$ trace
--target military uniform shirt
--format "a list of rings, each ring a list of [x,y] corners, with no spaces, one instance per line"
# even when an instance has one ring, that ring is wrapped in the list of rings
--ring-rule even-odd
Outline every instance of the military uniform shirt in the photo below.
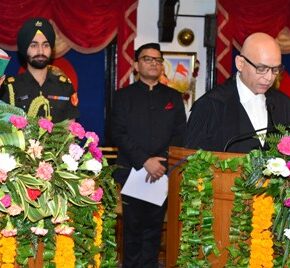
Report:
[[[79,117],[79,112],[77,106],[77,95],[75,92],[69,79],[61,75],[55,75],[49,70],[45,81],[41,87],[28,70],[25,73],[17,75],[15,78],[11,77],[7,78],[1,90],[1,99],[7,103],[21,108],[28,113],[32,109],[31,105],[36,98],[42,95],[44,100],[49,104],[49,110],[53,122],[59,122],[68,119],[73,119]],[[45,105],[40,105],[36,115],[40,117],[47,117],[47,110]]]

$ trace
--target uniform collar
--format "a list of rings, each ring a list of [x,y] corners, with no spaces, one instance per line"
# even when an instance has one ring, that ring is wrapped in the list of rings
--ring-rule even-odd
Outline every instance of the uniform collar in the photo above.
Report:
[[[23,75],[28,77],[32,80],[36,81],[37,82],[31,73],[27,68],[25,72]],[[52,80],[53,80],[54,76],[50,70],[48,70],[47,75],[45,81]]]

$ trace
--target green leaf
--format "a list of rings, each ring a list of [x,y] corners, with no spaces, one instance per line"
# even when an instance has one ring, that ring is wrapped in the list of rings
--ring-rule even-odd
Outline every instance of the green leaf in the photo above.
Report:
[[[234,260],[236,258],[240,255],[240,251],[236,248],[234,246],[230,246],[226,248],[228,249],[230,254],[233,258]]]
[[[74,174],[71,172],[61,171],[58,170],[54,172],[59,175],[61,178],[68,179],[74,179],[79,180],[80,178],[78,175]]]
[[[10,145],[18,147],[22,150],[26,149],[25,148],[25,138],[23,132],[24,131],[16,131],[18,132],[8,133],[4,133],[0,134],[0,146],[4,146]]]
[[[27,211],[27,215],[28,219],[32,222],[36,222],[42,219],[47,216],[50,216],[43,213],[42,214],[42,210],[38,209],[35,208],[30,206]]]
[[[32,176],[33,175],[28,174],[22,175],[24,174],[18,174],[17,176],[18,180],[21,180],[23,184],[24,184],[29,187],[34,188],[39,188],[37,187],[35,186],[43,186],[45,185],[45,181]]]

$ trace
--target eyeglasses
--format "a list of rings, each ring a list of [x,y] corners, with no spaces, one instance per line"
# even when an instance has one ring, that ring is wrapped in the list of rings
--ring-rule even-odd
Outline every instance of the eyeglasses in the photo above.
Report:
[[[150,64],[154,61],[157,63],[155,64],[161,65],[163,62],[165,60],[161,57],[153,57],[145,55],[145,56],[140,57],[140,58],[137,60],[142,59],[145,63]]]
[[[266,74],[271,69],[273,75],[277,75],[283,71],[284,67],[283,65],[276,66],[272,67],[265,65],[256,65],[252,62],[246,57],[242,55],[239,56],[243,58],[244,58],[246,62],[252,66],[256,69],[256,73],[259,74]]]

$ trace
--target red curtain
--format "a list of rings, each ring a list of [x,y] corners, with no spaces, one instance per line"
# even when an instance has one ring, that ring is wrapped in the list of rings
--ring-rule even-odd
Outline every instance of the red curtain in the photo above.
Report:
[[[269,0],[265,1],[257,0],[217,0],[217,27],[218,25],[217,34],[216,51],[217,83],[221,83],[231,75],[232,65],[232,49],[234,45],[238,49],[239,49],[246,37],[250,34],[256,32],[264,32],[276,38],[280,32],[286,27],[290,27],[290,0]]]
[[[82,53],[90,53],[99,51],[106,47],[113,39],[117,33],[118,53],[117,74],[118,88],[128,84],[132,66],[134,50],[133,43],[136,33],[136,12],[138,4],[138,0],[61,0],[43,0],[39,1],[35,0],[11,0],[9,1],[0,1],[0,9],[1,13],[0,20],[0,46],[10,50],[16,50],[16,37],[19,29],[25,20],[31,17],[44,17],[50,20],[54,26],[58,34],[69,43],[72,48]]]

